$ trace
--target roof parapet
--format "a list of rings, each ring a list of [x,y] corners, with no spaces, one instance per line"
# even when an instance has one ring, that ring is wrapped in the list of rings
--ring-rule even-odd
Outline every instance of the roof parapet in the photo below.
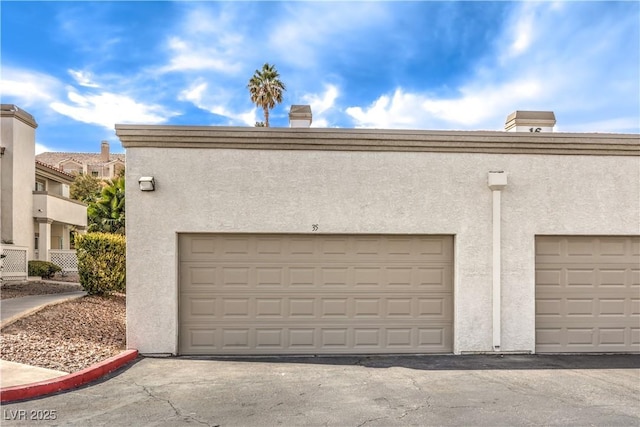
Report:
[[[518,110],[508,115],[505,124],[505,130],[508,132],[529,132],[533,133],[548,132],[552,132],[556,123],[555,115],[553,111],[524,111]]]
[[[312,120],[312,114],[311,109],[309,105],[292,105],[290,109],[289,116],[290,128],[307,128],[311,126]]]

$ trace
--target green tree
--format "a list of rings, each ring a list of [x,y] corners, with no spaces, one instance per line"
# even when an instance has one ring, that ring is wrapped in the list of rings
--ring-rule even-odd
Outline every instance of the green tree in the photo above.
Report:
[[[102,187],[100,183],[100,179],[87,174],[77,174],[70,187],[70,198],[86,203],[95,202],[100,196]]]
[[[90,203],[87,209],[89,223],[88,232],[100,232],[121,234],[125,234],[125,177],[117,177],[112,180],[107,181],[107,185],[103,188],[99,199]]]
[[[283,93],[286,89],[280,78],[279,74],[274,65],[265,63],[261,70],[256,70],[254,74],[249,81],[248,86],[252,102],[263,109],[265,121],[264,126],[269,128],[269,110],[273,108],[278,104],[282,102]]]

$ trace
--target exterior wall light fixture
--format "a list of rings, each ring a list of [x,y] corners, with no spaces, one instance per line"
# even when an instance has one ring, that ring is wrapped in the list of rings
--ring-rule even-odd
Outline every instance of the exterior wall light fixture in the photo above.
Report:
[[[148,176],[144,176],[140,178],[139,179],[139,186],[141,191],[154,191],[155,189],[155,182],[154,177]]]

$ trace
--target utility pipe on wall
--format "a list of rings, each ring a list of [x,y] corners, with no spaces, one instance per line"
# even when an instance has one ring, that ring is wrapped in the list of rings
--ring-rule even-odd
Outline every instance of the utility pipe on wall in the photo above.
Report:
[[[507,186],[507,174],[503,171],[490,171],[488,174],[488,185],[492,192],[493,199],[492,224],[492,287],[493,351],[500,351],[501,341],[501,191]]]

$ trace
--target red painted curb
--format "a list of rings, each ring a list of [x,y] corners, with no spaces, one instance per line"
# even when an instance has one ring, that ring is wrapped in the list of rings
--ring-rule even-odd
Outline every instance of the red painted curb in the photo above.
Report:
[[[138,354],[138,350],[127,350],[119,354],[89,367],[81,371],[56,378],[39,382],[23,385],[8,387],[0,389],[0,402],[4,403],[12,401],[30,399],[61,391],[72,389],[93,381],[129,363],[137,358]]]

